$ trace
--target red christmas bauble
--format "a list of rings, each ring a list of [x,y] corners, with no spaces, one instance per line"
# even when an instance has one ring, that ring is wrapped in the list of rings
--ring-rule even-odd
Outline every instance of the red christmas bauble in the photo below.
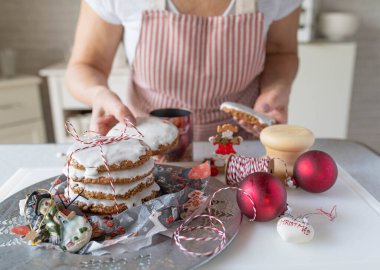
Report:
[[[279,216],[286,208],[287,193],[284,185],[278,178],[268,173],[262,172],[257,172],[247,176],[241,183],[239,187],[250,195],[254,202],[256,211],[256,216],[255,220],[260,221],[269,221]],[[244,215],[251,219],[254,218],[254,213],[252,204],[248,196],[239,190],[237,193],[237,200],[239,207]]]
[[[314,193],[320,193],[325,191],[332,187],[336,181],[338,172],[337,166],[335,162],[330,155],[322,151],[314,150],[303,153],[296,161],[293,170],[293,175],[299,186],[305,190]]]

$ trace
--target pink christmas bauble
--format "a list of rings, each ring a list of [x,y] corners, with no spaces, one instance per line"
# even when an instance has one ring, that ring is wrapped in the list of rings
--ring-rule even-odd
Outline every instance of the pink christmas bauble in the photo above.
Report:
[[[325,191],[332,187],[336,181],[338,172],[337,166],[335,162],[330,155],[322,151],[313,150],[304,153],[296,160],[293,171],[293,175],[296,181],[300,187],[307,191],[314,193],[320,193]]]
[[[247,176],[241,183],[239,187],[250,195],[254,202],[256,211],[256,216],[255,220],[260,221],[269,221],[279,216],[286,208],[287,193],[284,185],[278,178],[268,173],[262,172],[257,172]],[[239,207],[244,215],[251,219],[254,218],[254,213],[252,204],[248,196],[241,191],[237,191],[237,200]]]

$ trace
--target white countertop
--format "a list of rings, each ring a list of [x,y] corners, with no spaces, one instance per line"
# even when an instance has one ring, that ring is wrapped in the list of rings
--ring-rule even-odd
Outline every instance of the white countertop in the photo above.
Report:
[[[338,217],[333,223],[320,217],[312,218],[311,222],[318,234],[311,243],[303,245],[291,245],[280,240],[276,232],[276,221],[250,223],[245,218],[236,238],[222,253],[205,265],[202,269],[342,269],[356,269],[360,267],[367,269],[376,269],[380,263],[378,252],[380,217],[380,182],[378,178],[380,171],[380,159],[378,155],[362,145],[353,142],[342,140],[317,140],[313,148],[319,149],[330,153],[342,168],[339,172],[339,179],[332,189],[324,193],[318,194],[307,193],[299,189],[288,191],[288,200],[297,214],[306,213],[320,206],[326,210],[338,203]],[[0,167],[3,173],[0,182],[0,187],[17,169],[18,173],[12,178],[15,182],[29,179],[30,183],[37,181],[36,176],[55,174],[59,172],[64,163],[64,158],[56,158],[57,153],[65,152],[68,145],[52,145],[0,145]],[[257,141],[245,142],[236,149],[239,153],[244,155],[259,156],[265,153],[261,144]],[[210,143],[194,143],[195,159],[200,161],[205,157],[210,155],[214,148]],[[24,169],[18,170],[21,167],[45,168],[33,170]],[[15,186],[28,184],[17,182]],[[348,171],[357,181],[344,171]],[[360,186],[359,181],[366,189]],[[370,196],[369,191],[375,197]]]
[[[379,155],[360,144],[351,141],[330,139],[317,139],[312,149],[318,149],[328,152],[335,159],[337,163],[351,175],[378,200],[380,201],[380,183],[379,179],[380,173],[380,159]],[[0,186],[20,168],[24,168],[63,167],[65,161],[63,157],[57,158],[57,153],[65,153],[68,148],[69,144],[42,144],[38,145],[0,145],[0,169],[2,173],[0,176]],[[262,144],[258,141],[246,141],[236,148],[239,154],[250,156],[262,156],[265,152]],[[210,157],[215,147],[207,142],[196,142],[194,145],[194,161],[201,161],[206,157]]]

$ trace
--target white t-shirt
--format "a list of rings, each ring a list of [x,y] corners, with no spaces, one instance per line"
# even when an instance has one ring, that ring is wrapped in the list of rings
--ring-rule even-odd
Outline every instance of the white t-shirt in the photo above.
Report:
[[[134,58],[135,52],[139,38],[141,27],[142,12],[146,10],[153,10],[154,0],[86,0],[90,7],[105,21],[112,24],[123,25],[124,31],[123,41],[126,55],[129,63],[132,63]],[[298,7],[302,2],[302,0],[257,0],[258,8],[264,15],[264,33],[266,34],[271,23],[274,21],[284,18]],[[225,12],[224,15],[227,15],[233,13],[236,0],[232,0]],[[170,0],[167,0],[166,9],[177,14],[178,11]]]

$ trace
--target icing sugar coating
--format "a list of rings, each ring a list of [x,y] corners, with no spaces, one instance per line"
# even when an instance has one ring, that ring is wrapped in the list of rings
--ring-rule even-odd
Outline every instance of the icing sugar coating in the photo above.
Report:
[[[67,251],[72,252],[76,252],[80,249],[86,244],[90,241],[92,233],[92,227],[86,218],[77,215],[68,222],[64,223],[62,235],[63,235],[62,244],[66,249]],[[74,241],[72,239],[76,237],[78,240]],[[84,227],[87,230],[83,230]]]
[[[128,208],[142,204],[142,200],[150,195],[155,191],[159,191],[160,187],[155,183],[154,184],[145,189],[128,199],[127,200],[123,199],[116,199],[116,203],[119,204],[123,204],[127,205]],[[76,199],[76,201],[84,203],[88,205],[109,206],[114,206],[115,202],[115,200],[98,199],[89,198],[87,199],[80,196]],[[69,193],[69,198],[72,200],[77,196],[71,189]],[[65,192],[66,196],[68,195],[67,188],[66,188]]]
[[[271,125],[273,124],[273,120],[266,116],[253,110],[253,109],[243,104],[238,103],[234,102],[223,102],[220,106],[220,110],[229,109],[230,109],[242,112],[252,116],[256,118],[262,124]]]
[[[70,181],[70,187],[78,187],[79,189],[83,189],[90,192],[96,192],[113,195],[114,193],[111,185],[87,184],[89,183],[84,184],[79,182]],[[140,184],[142,183],[146,183],[154,177],[151,173],[150,175],[138,181],[133,182],[128,184],[115,184],[114,186],[116,195],[122,195],[135,188]]]
[[[98,174],[97,168],[93,167],[89,168],[85,168],[85,171],[84,176],[87,178],[96,178],[96,177]]]
[[[127,169],[121,170],[111,171],[111,176],[115,179],[128,179],[133,178],[137,176],[141,176],[145,175],[152,170],[153,170],[154,166],[154,161],[152,158],[143,164],[143,165]],[[108,173],[106,172],[99,172],[95,175],[96,174],[90,175],[86,175],[85,177],[85,171],[77,169],[71,166],[69,171],[70,175],[70,178],[73,178],[77,180],[75,181],[79,181],[84,178],[89,178],[96,179],[100,177],[104,177],[108,178]],[[64,173],[67,177],[67,170],[65,167],[64,172]]]
[[[178,130],[176,126],[170,122],[161,119],[156,117],[142,117],[137,119],[137,129],[145,136],[141,138],[153,151],[157,151],[161,145],[170,145],[175,141],[178,136]],[[107,136],[118,136],[124,129],[124,124],[119,123],[110,130]],[[127,134],[132,135],[139,136],[135,129],[128,127],[126,130]]]
[[[119,163],[123,161],[137,162],[141,156],[146,155],[150,151],[149,147],[143,141],[133,138],[129,139],[104,145],[102,147],[108,163],[110,165]],[[72,158],[85,167],[98,167],[104,165],[101,155],[100,148],[96,146],[91,148],[85,149],[77,152],[72,155]],[[83,144],[75,143],[69,148],[68,153],[70,153],[76,149],[83,147]]]

